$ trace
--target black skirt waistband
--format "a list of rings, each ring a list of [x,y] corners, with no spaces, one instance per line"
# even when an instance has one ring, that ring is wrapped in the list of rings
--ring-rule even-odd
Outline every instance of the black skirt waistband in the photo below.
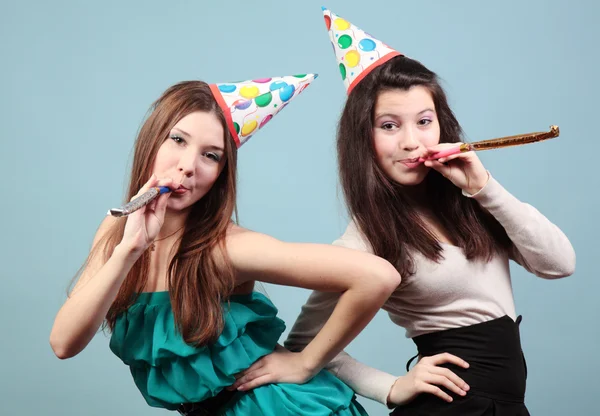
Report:
[[[235,395],[241,392],[235,391],[231,391],[224,389],[215,396],[200,402],[194,403],[183,403],[177,410],[181,415],[188,416],[212,416],[217,415],[220,409],[231,400],[232,400]]]
[[[469,368],[465,369],[452,364],[446,364],[441,366],[451,370],[465,381],[470,387],[469,394],[475,394],[497,400],[516,402],[520,403],[524,401],[527,371],[520,340],[519,325],[521,321],[521,315],[514,321],[508,315],[493,320],[478,324],[426,334],[413,338],[421,357],[431,356],[445,352],[455,355],[469,363]],[[412,360],[407,363],[407,368]]]

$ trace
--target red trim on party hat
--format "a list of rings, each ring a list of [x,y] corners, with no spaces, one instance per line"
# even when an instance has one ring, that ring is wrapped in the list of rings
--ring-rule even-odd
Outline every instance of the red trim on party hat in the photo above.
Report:
[[[224,113],[229,130],[236,144],[237,149],[241,146],[241,142],[234,126],[231,114],[231,109],[225,102],[223,98],[217,85],[211,83],[209,86],[213,95],[219,106],[220,106]]]
[[[382,65],[391,59],[397,56],[404,56],[403,54],[397,51],[392,51],[380,58],[376,61],[372,63],[369,67],[362,71],[352,82],[349,86],[347,90],[347,95],[349,95],[355,86],[374,69],[381,65]]]

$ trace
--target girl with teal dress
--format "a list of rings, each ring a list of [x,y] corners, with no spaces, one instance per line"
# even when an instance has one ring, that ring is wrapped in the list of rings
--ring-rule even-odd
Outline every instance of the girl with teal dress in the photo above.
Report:
[[[348,386],[322,368],[365,327],[401,280],[396,270],[387,261],[370,254],[330,245],[286,243],[236,225],[232,219],[235,212],[237,149],[312,82],[313,74],[209,85],[201,81],[182,82],[167,89],[152,107],[136,141],[128,200],[158,185],[172,189],[139,210],[123,218],[106,217],[100,225],[89,256],[70,295],[57,314],[49,340],[57,357],[67,359],[81,352],[104,323],[111,331],[110,349],[130,368],[133,379],[148,405],[191,415],[367,415]],[[276,344],[285,327],[270,299],[253,290],[256,281],[341,293],[339,303],[318,335],[301,353],[286,352]],[[275,369],[256,380],[264,386],[232,389],[238,375],[277,348],[286,356]]]

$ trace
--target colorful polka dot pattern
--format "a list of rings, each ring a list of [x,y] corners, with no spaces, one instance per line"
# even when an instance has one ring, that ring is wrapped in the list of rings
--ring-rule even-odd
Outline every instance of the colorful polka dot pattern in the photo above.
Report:
[[[325,22],[334,51],[338,65],[340,73],[348,94],[349,94],[354,86],[372,70],[395,56],[403,55],[329,10],[322,7]]]
[[[304,74],[300,75],[257,79],[239,82],[212,84],[211,89],[215,97],[225,112],[228,122],[229,129],[237,144],[238,148],[251,138],[257,131],[266,125],[269,121],[317,78],[317,74]]]

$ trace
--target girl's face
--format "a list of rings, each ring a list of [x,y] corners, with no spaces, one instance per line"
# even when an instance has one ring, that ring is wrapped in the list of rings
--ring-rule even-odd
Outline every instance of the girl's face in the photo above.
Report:
[[[378,95],[375,107],[373,127],[373,139],[377,162],[379,166],[389,178],[399,184],[408,186],[420,184],[425,178],[430,169],[423,164],[418,162],[419,157],[426,155],[426,148],[438,144],[440,139],[440,128],[432,96],[428,89],[422,86],[414,86],[407,90],[396,89],[383,91]]]
[[[181,186],[174,190],[168,200],[167,210],[182,211],[189,208],[207,194],[218,178],[225,164],[225,134],[222,124],[214,113],[196,111],[182,118],[171,130],[168,137],[159,148],[153,167],[153,172],[159,178],[171,178]]]

